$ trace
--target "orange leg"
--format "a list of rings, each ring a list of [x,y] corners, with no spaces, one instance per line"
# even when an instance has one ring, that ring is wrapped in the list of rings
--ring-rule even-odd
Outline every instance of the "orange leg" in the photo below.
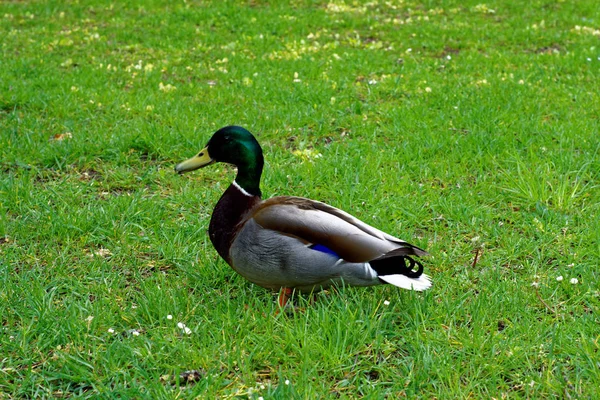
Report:
[[[279,307],[284,308],[286,305],[293,292],[293,288],[282,287],[278,299],[278,301]]]

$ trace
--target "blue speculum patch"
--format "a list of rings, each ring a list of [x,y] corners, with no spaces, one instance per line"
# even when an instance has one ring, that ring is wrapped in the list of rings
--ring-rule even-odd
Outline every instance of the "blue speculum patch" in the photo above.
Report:
[[[340,258],[340,257],[336,252],[325,246],[320,244],[314,244],[309,247],[310,248],[314,250],[319,251],[324,253],[329,254],[338,258]]]

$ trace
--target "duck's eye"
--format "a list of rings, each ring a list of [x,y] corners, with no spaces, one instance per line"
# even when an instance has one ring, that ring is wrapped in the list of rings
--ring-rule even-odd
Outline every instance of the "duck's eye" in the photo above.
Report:
[[[227,135],[227,136],[224,137],[224,140],[227,142],[231,141],[231,137]]]

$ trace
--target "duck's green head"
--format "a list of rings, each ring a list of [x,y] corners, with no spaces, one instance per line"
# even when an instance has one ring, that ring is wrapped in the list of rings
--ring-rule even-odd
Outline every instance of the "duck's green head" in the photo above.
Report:
[[[180,174],[201,168],[216,162],[223,162],[235,165],[238,169],[238,174],[235,181],[243,188],[250,193],[260,195],[260,191],[258,189],[264,161],[261,147],[253,135],[247,130],[238,126],[228,126],[218,130],[213,135],[206,146],[198,154],[191,158],[176,165],[175,170]]]

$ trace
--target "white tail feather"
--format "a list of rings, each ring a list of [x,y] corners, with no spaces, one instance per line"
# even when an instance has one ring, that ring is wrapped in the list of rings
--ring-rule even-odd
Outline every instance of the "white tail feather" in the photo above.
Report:
[[[428,289],[432,286],[431,279],[426,274],[422,274],[419,278],[411,278],[404,275],[398,274],[394,274],[392,275],[379,275],[378,278],[386,282],[398,287],[405,289],[419,291],[423,291]]]

